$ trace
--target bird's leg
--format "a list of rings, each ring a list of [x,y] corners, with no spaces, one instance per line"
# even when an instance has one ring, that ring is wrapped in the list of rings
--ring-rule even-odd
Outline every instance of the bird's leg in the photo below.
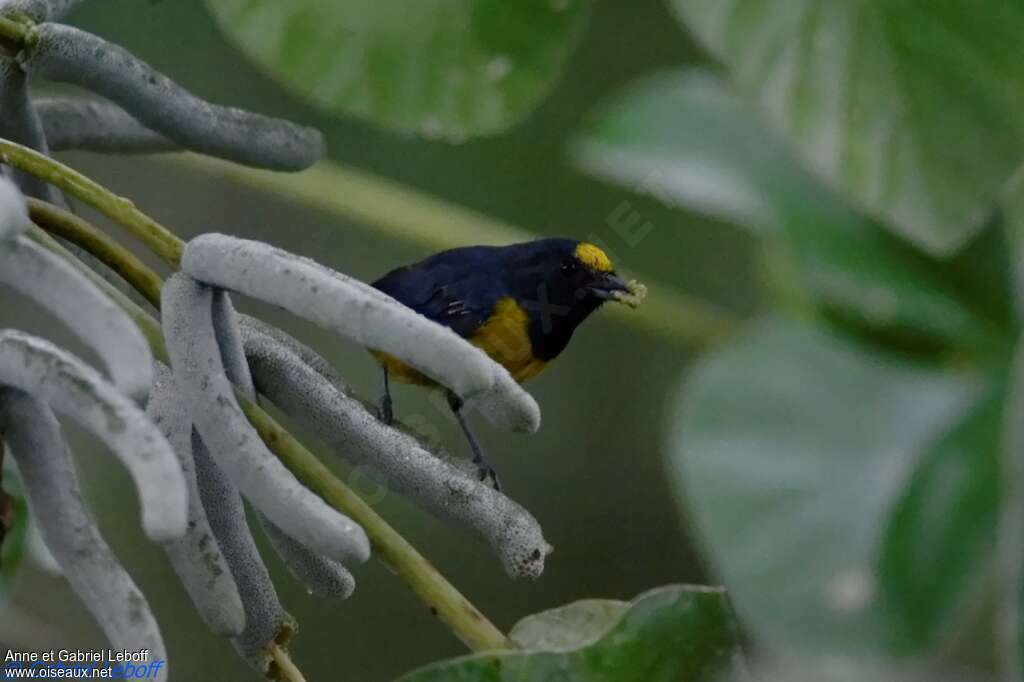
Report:
[[[448,391],[447,395],[448,403],[467,439],[473,454],[472,462],[478,466],[480,480],[486,480],[489,476],[493,482],[494,489],[501,492],[501,484],[496,471],[484,454],[482,448],[469,428],[461,409],[464,402],[455,393]]]
[[[389,378],[389,372],[387,366],[382,366],[382,376],[383,394],[380,402],[379,417],[385,424],[390,426],[393,422],[393,403],[390,391]]]

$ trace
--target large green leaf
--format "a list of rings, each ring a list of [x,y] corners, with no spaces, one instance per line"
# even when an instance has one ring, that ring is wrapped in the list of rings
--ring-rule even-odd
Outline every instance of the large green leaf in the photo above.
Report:
[[[757,104],[776,130],[782,130],[815,170],[902,235],[935,254],[953,253],[983,225],[1007,177],[1020,164],[1024,150],[1024,51],[1019,48],[1024,29],[1024,5],[1017,0],[908,0],[897,2],[886,0],[669,0],[682,21],[725,63],[742,91]]]
[[[578,136],[572,147],[574,159],[584,170],[639,191],[650,193],[671,205],[680,205],[736,223],[768,238],[776,272],[785,270],[788,288],[848,322],[911,340],[922,340],[945,347],[971,348],[985,355],[1000,342],[995,323],[975,313],[969,301],[949,283],[946,269],[917,253],[841,201],[801,167],[791,153],[715,75],[699,70],[665,72],[644,80],[610,102]]]
[[[585,25],[590,2],[586,0],[423,0],[416,2],[388,0],[206,0],[222,29],[239,47],[286,86],[332,112],[353,113],[386,126],[454,140],[503,130],[530,112],[552,87]]]
[[[966,533],[936,538],[933,529],[907,527],[908,522],[934,523],[922,500],[943,511],[948,529],[971,525],[962,517],[976,514],[982,496],[994,507],[998,502],[993,477],[982,477],[990,487],[979,493],[975,485],[974,458],[987,467],[992,436],[973,425],[955,428],[977,403],[981,384],[969,375],[920,366],[874,351],[838,334],[800,322],[769,320],[729,347],[711,356],[692,374],[678,403],[669,449],[669,476],[680,492],[743,619],[769,644],[804,647],[823,653],[904,650],[926,644],[926,639],[949,624],[906,626],[898,607],[886,602],[888,576],[880,571],[881,548],[890,545],[888,568],[902,578],[911,573],[932,570],[927,582],[949,590],[931,593],[933,618],[951,615],[991,556],[983,542],[957,543]],[[907,566],[896,565],[887,532],[891,525],[900,538],[914,531],[932,533],[916,545],[928,553]],[[976,555],[960,558],[968,546]]]
[[[640,596],[626,609],[619,609],[604,602],[585,602],[535,616],[516,629],[549,630],[549,636],[559,644],[554,650],[529,649],[511,652],[480,654],[431,665],[403,676],[400,682],[679,682],[721,682],[731,670],[739,654],[736,625],[725,593],[721,589],[677,586],[655,589]],[[569,635],[573,622],[578,623],[587,634]],[[531,635],[527,641],[544,642],[548,637]],[[565,647],[572,639],[581,646]],[[594,636],[599,629],[605,633],[595,640]]]
[[[577,648],[595,641],[605,634],[631,606],[626,602],[615,600],[587,599],[526,617],[517,623],[509,633],[509,638],[518,646],[525,649],[535,649],[548,650]]]
[[[997,640],[1000,644],[999,660],[1003,681],[1016,682],[1024,681],[1024,345],[1019,345],[1011,371],[1005,411],[1001,455],[1003,482],[1003,495],[999,531],[999,560],[1000,616],[997,621],[999,628]]]
[[[985,570],[995,553],[1000,491],[999,447],[1005,393],[1000,389],[993,391],[940,441],[928,450],[891,514],[879,560],[879,570],[883,604],[898,627],[893,649],[911,648],[956,634],[949,629],[961,619],[969,617],[988,576]]]

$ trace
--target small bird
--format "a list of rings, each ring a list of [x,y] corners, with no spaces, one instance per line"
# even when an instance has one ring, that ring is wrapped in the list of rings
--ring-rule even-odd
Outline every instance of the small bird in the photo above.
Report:
[[[624,299],[632,295],[632,286],[617,275],[605,251],[590,243],[560,238],[551,238],[500,247],[470,246],[443,251],[414,264],[394,269],[373,283],[374,287],[428,318],[447,327],[487,353],[520,383],[535,377],[564,350],[577,326],[606,301]],[[389,377],[403,382],[428,386],[437,385],[431,379],[394,357],[378,351],[372,351],[383,369],[383,395],[380,408],[381,419],[390,425],[394,416]],[[469,443],[481,480],[490,477],[496,490],[501,488],[497,474],[470,429],[462,412],[463,401],[449,389],[446,399]]]

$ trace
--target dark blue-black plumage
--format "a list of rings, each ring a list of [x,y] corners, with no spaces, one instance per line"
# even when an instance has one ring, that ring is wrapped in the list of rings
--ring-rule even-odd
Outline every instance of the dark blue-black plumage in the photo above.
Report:
[[[372,285],[428,318],[449,327],[462,337],[469,337],[490,318],[499,300],[508,297],[520,304],[530,317],[529,335],[535,356],[546,361],[551,360],[564,349],[576,327],[608,298],[597,287],[609,281],[610,273],[596,270],[579,261],[576,253],[580,244],[576,239],[552,238],[500,247],[484,246],[462,247],[440,252],[414,264],[394,269]],[[613,286],[618,287],[622,280],[614,279]]]

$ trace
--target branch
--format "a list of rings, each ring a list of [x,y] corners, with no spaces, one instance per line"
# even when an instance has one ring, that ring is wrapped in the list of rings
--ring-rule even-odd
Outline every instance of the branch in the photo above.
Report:
[[[26,198],[30,219],[48,232],[62,238],[95,256],[134,287],[154,308],[159,308],[162,279],[130,251],[105,233],[97,229],[81,218],[52,204],[33,198]]]
[[[18,51],[31,42],[32,29],[27,25],[21,22],[13,20],[5,16],[0,15],[0,40],[9,45],[16,51]]]
[[[19,144],[0,138],[0,161],[17,169],[38,177],[59,188],[100,212],[128,230],[143,241],[148,248],[172,267],[177,267],[185,243],[159,223],[136,208],[133,202],[117,195],[80,173],[40,153]]]
[[[282,682],[306,682],[304,677],[301,672],[292,661],[285,649],[274,642],[270,647],[270,653],[273,659],[274,667],[269,674]]]
[[[328,503],[362,526],[372,543],[376,556],[392,569],[435,614],[451,628],[455,635],[471,649],[481,650],[508,648],[508,640],[488,619],[452,585],[411,545],[353,491],[341,481],[313,454],[260,407],[240,394],[238,403],[263,440],[300,479]],[[31,235],[48,247],[64,256],[86,272],[118,302],[139,325],[151,343],[154,355],[166,363],[168,358],[159,323],[115,288],[90,270],[42,230],[33,227]],[[123,262],[110,247],[111,240],[94,239],[85,242],[101,247],[92,254],[115,269]],[[136,278],[141,275],[135,270],[127,270],[123,274]],[[48,214],[64,213],[55,207],[50,207]],[[129,283],[135,286],[137,282],[129,279]],[[80,221],[80,228],[88,224]]]

